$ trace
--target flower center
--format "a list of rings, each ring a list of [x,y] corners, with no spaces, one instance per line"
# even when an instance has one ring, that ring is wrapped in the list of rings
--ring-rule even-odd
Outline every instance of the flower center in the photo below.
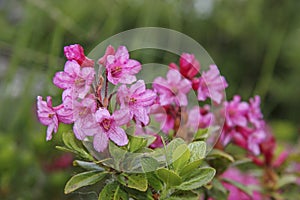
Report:
[[[115,77],[121,74],[122,68],[121,66],[117,66],[113,69],[112,69],[111,73],[113,77],[114,76]]]
[[[101,122],[101,126],[106,130],[104,131],[108,131],[110,128],[111,124],[111,120],[109,119],[105,119]]]
[[[133,97],[132,96],[129,100],[129,104],[131,105],[133,104],[138,100]]]
[[[80,87],[84,86],[85,84],[85,80],[82,78],[77,78],[75,81],[75,86]]]

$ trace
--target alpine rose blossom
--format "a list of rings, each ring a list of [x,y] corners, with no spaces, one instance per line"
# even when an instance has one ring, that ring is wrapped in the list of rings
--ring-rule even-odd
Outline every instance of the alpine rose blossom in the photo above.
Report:
[[[187,95],[187,93],[191,90],[192,86],[190,81],[186,79],[181,77],[180,73],[176,70],[172,69],[170,69],[167,74],[167,79],[161,78],[163,77],[158,77],[154,80],[153,84],[153,88],[156,90],[159,95],[159,103],[163,106],[171,104],[175,102],[177,104],[175,105],[185,106],[188,104]]]
[[[124,110],[121,110],[115,111],[111,116],[107,109],[100,108],[96,111],[95,116],[95,118],[97,123],[99,127],[100,128],[98,133],[94,135],[94,138],[93,143],[94,147],[98,152],[102,152],[103,151],[107,148],[109,139],[111,140],[119,146],[123,146],[127,144],[128,140],[127,136],[125,132],[120,126],[124,125],[124,124],[128,123],[129,120],[128,111]]]
[[[198,100],[200,101],[204,101],[208,98],[212,99],[215,103],[220,104],[223,98],[223,93],[225,89],[228,85],[224,77],[220,75],[220,73],[216,65],[210,65],[210,69],[208,71],[204,71],[199,79],[198,87],[197,91],[198,95]],[[194,88],[196,88],[195,85]]]
[[[66,58],[70,61],[75,61],[82,67],[93,67],[94,65],[94,61],[90,59],[84,55],[84,50],[82,46],[78,44],[72,44],[74,45],[65,46],[64,49],[64,53]]]
[[[237,95],[235,95],[232,101],[224,103],[224,106],[226,114],[226,124],[231,127],[236,125],[243,126],[247,126],[247,119],[246,114],[248,113],[249,107],[248,103],[244,102],[241,102],[241,97]]]
[[[38,118],[41,124],[42,124],[49,127],[47,129],[47,134],[46,139],[47,141],[52,139],[52,133],[54,132],[56,133],[58,129],[58,123],[59,123],[57,115],[55,110],[52,106],[52,99],[49,95],[47,98],[47,102],[42,100],[42,98],[43,97],[39,96],[37,98],[37,110]]]
[[[99,132],[99,128],[96,124],[94,113],[96,112],[97,107],[94,95],[90,94],[84,98],[84,99],[79,102],[80,101],[74,101],[74,107],[73,114],[75,122],[74,123],[73,130],[75,135],[79,140],[83,140],[86,136],[92,136]]]
[[[193,54],[185,53],[183,53],[180,58],[179,63],[180,61],[180,73],[186,78],[191,80],[197,75],[200,70],[200,66],[199,62],[195,57]]]
[[[124,46],[120,46],[114,55],[107,55],[106,60],[107,79],[113,84],[116,85],[119,83],[128,84],[130,84],[136,81],[135,73],[136,75],[141,69],[141,65],[138,61],[131,59],[129,59],[129,54],[127,48]],[[108,54],[109,54],[113,51],[112,50],[108,50]],[[106,61],[102,61],[100,62],[104,62]]]
[[[80,98],[83,99],[88,92],[89,92],[91,88],[91,84],[93,83],[95,74],[94,68],[90,67],[87,67],[81,68],[79,64],[75,61],[67,61],[64,68],[64,71],[56,73],[53,79],[53,83],[58,87],[62,89],[73,89],[74,93]]]
[[[133,118],[138,122],[142,122],[146,126],[149,122],[149,118],[150,106],[152,106],[157,96],[155,92],[149,89],[147,89],[143,80],[139,80],[129,88],[126,87],[126,85],[121,85],[118,90],[117,95],[118,101],[120,102],[121,108],[121,109],[128,108],[129,110],[131,120]]]

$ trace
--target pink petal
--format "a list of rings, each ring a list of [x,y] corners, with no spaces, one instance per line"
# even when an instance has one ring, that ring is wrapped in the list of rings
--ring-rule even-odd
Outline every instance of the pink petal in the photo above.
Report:
[[[145,84],[143,80],[140,80],[138,81],[130,87],[130,93],[133,94],[137,95],[138,94],[145,92],[146,89]]]
[[[125,132],[122,128],[118,127],[112,127],[108,133],[109,133],[109,138],[115,143],[120,146],[124,146],[124,145],[128,144],[128,140],[127,136]]]
[[[93,145],[96,151],[101,152],[102,152],[107,148],[108,144],[108,138],[106,134],[104,133],[99,133],[95,135],[93,139]]]
[[[117,125],[119,126],[127,124],[130,120],[129,110],[127,109],[120,109],[122,110],[118,110],[113,113],[113,117]]]
[[[167,79],[169,83],[175,84],[179,83],[181,79],[181,75],[180,74],[177,70],[172,70],[172,69],[168,71],[167,75]]]
[[[104,119],[111,118],[111,116],[108,110],[103,108],[99,108],[96,112],[95,114],[95,118],[97,122],[102,122]]]
[[[74,61],[68,61],[65,63],[64,70],[66,73],[72,77],[75,77],[79,75],[80,71],[80,66],[77,62],[73,60]]]
[[[62,89],[66,89],[72,87],[74,83],[74,79],[71,77],[65,72],[57,72],[53,78],[53,81],[54,85]]]
[[[115,53],[115,58],[119,60],[122,64],[126,64],[125,63],[129,58],[129,54],[127,48],[124,46],[120,46],[117,50],[116,55]]]

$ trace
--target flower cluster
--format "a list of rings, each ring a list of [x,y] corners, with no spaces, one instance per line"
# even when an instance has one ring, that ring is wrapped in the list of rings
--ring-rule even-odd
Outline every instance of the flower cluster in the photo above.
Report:
[[[183,53],[180,58],[178,67],[175,63],[170,63],[170,68],[166,75],[166,78],[158,77],[154,80],[152,85],[153,89],[147,89],[143,80],[137,80],[135,75],[141,70],[141,64],[137,61],[129,58],[129,54],[125,46],[120,46],[116,51],[112,46],[108,46],[104,55],[97,62],[101,68],[105,69],[104,78],[102,75],[96,79],[94,65],[94,61],[85,56],[83,48],[80,45],[76,44],[64,47],[64,51],[67,61],[63,71],[56,73],[53,79],[54,85],[64,90],[62,94],[62,104],[55,107],[52,106],[51,97],[47,97],[47,102],[42,100],[42,97],[38,96],[38,116],[41,123],[48,126],[47,133],[47,140],[52,139],[52,133],[57,131],[59,123],[74,124],[73,129],[76,139],[83,140],[87,137],[93,137],[94,148],[100,152],[106,149],[109,139],[121,147],[128,143],[127,135],[122,126],[130,124],[131,119],[136,125],[136,127],[143,127],[149,124],[150,120],[149,114],[152,114],[157,121],[160,122],[162,131],[167,134],[172,130],[176,133],[181,125],[186,128],[184,134],[180,137],[184,137],[190,132],[194,132],[199,128],[208,128],[213,122],[214,115],[210,112],[210,106],[206,104],[202,107],[196,106],[192,108],[188,108],[188,94],[193,91],[197,93],[198,101],[204,101],[209,97],[216,103],[220,103],[223,98],[223,92],[227,85],[226,81],[220,74],[216,66],[211,65],[209,70],[203,72],[202,76],[197,77],[200,70],[200,64],[193,54]],[[150,146],[155,147],[161,146],[161,138],[155,133],[144,133],[153,135],[158,139]],[[109,93],[108,88],[108,84],[112,84],[118,86],[116,92]],[[113,109],[109,108],[111,99],[116,93],[116,104]],[[141,134],[142,128],[136,128],[136,134]],[[131,84],[129,87],[125,84]],[[184,120],[181,116],[185,116]]]
[[[48,126],[47,133],[47,140],[52,139],[52,133],[57,131],[59,123],[71,124],[74,123],[73,130],[77,139],[83,140],[87,137],[93,137],[93,143],[95,150],[100,152],[106,149],[109,139],[121,147],[128,143],[127,135],[121,126],[127,124],[131,119],[144,124],[148,124],[150,108],[156,98],[156,93],[151,90],[146,89],[144,81],[140,80],[135,83],[136,79],[135,74],[139,72],[141,68],[141,64],[137,61],[129,58],[129,54],[125,46],[121,46],[115,51],[113,47],[109,46],[105,55],[97,62],[105,67],[106,79],[105,86],[103,83],[103,77],[101,76],[95,88],[92,84],[95,82],[95,75],[94,62],[83,54],[83,49],[80,45],[76,44],[64,48],[65,55],[68,60],[65,65],[64,71],[56,73],[53,79],[54,85],[64,90],[62,94],[62,104],[55,107],[52,106],[51,97],[47,97],[47,102],[42,100],[42,97],[38,96],[37,100],[38,116],[41,123]],[[108,83],[115,84],[122,84],[117,91],[117,97],[119,104],[118,108],[111,113],[109,110],[109,101],[113,94],[108,94]],[[123,84],[132,84],[130,88]]]
[[[237,95],[233,99],[233,100],[228,102],[224,102],[224,108],[223,113],[225,116],[225,123],[222,131],[221,140],[223,146],[227,145],[231,141],[235,144],[249,151],[253,154],[256,155],[260,154],[260,144],[264,141],[266,137],[265,124],[260,108],[260,100],[259,96],[256,96],[248,102],[241,102],[241,97]]]
[[[105,53],[96,63],[99,67],[99,74],[95,74],[95,61],[85,56],[83,48],[77,44],[64,47],[64,53],[67,60],[64,67],[64,71],[57,72],[53,79],[54,85],[63,90],[62,95],[62,103],[56,106],[52,106],[52,99],[49,95],[44,101],[41,96],[37,96],[37,113],[40,122],[47,127],[47,133],[46,140],[52,140],[52,134],[57,132],[59,123],[73,124],[73,132],[64,133],[63,140],[69,139],[74,141],[75,137],[79,140],[92,142],[94,149],[98,152],[104,152],[109,145],[109,154],[112,158],[97,160],[81,147],[69,145],[68,141],[64,141],[67,150],[76,153],[86,161],[77,161],[78,166],[92,170],[75,176],[66,184],[65,193],[69,193],[81,187],[89,185],[105,178],[107,183],[99,194],[99,200],[117,196],[123,199],[144,199],[151,196],[155,199],[198,199],[202,196],[206,199],[263,199],[267,198],[274,199],[280,196],[286,184],[299,184],[299,177],[294,176],[299,168],[299,161],[292,163],[288,177],[284,177],[283,165],[288,163],[290,150],[285,150],[276,155],[277,142],[265,122],[260,107],[260,97],[256,96],[247,102],[237,95],[230,101],[226,101],[224,97],[224,90],[228,85],[224,77],[220,73],[216,65],[210,65],[208,70],[201,70],[200,63],[193,54],[184,53],[180,56],[179,63],[170,63],[166,76],[159,76],[154,79],[152,85],[137,79],[136,74],[140,72],[142,68],[141,63],[131,58],[125,46],[121,46],[116,49],[112,46],[108,46]],[[261,177],[239,170],[238,165],[242,162],[235,162],[236,157],[226,152],[230,143],[235,145],[247,151],[241,151],[244,157],[261,171]],[[224,122],[221,135],[212,152],[207,155],[206,142],[215,125],[221,125],[223,116]],[[49,166],[49,170],[67,166],[70,161],[70,157],[61,157],[55,166]],[[89,178],[90,182],[78,182],[79,177]],[[218,109],[214,109],[207,103],[211,99],[212,106],[219,105]],[[191,96],[195,97],[196,103],[191,103]],[[131,166],[135,171],[126,172]],[[257,185],[261,186],[262,190],[257,190]],[[107,159],[112,163],[104,163]],[[159,125],[160,131],[155,130]],[[112,92],[109,88],[116,88]]]

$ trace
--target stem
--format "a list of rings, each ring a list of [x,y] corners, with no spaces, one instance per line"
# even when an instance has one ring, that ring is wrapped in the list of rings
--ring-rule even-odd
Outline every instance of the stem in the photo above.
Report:
[[[107,79],[108,73],[106,69],[105,74],[106,72],[105,83],[105,98],[107,98],[108,94],[108,77]]]

